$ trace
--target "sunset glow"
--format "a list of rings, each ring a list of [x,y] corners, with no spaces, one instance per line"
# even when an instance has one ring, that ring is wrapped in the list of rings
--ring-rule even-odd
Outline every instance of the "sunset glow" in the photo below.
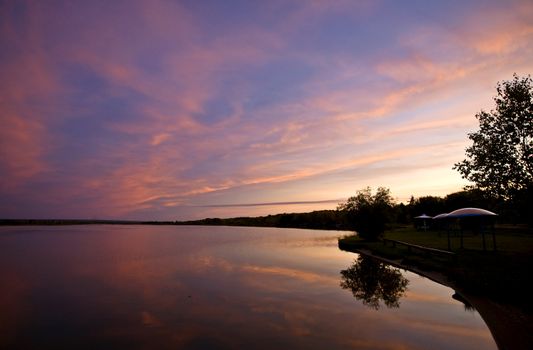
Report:
[[[365,186],[388,186],[397,201],[405,201],[412,195],[444,195],[461,189],[466,183],[451,166],[464,158],[467,134],[477,128],[476,112],[493,109],[496,82],[533,73],[533,1],[452,1],[432,2],[354,1],[131,1],[3,1],[0,5],[0,209],[0,218],[47,218],[173,220],[259,215],[329,209]]]

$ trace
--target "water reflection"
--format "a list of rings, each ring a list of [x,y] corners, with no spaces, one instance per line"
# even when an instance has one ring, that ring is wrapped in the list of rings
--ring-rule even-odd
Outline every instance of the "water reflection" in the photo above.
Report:
[[[494,349],[495,345],[487,328],[477,313],[465,313],[461,304],[450,298],[452,291],[413,274],[403,273],[410,282],[399,309],[384,308],[378,312],[354,301],[351,295],[339,287],[339,271],[346,268],[345,285],[355,285],[357,272],[385,269],[373,267],[359,259],[352,265],[355,254],[337,250],[337,232],[256,228],[149,226],[87,226],[83,227],[62,227],[0,228],[0,287],[0,319],[0,349],[54,349],[58,348],[117,349],[266,349],[279,348],[302,349],[423,349],[469,349],[473,348]],[[378,287],[370,288],[377,274],[367,274],[366,289],[388,291],[387,304],[394,305],[390,278],[398,274],[388,272],[378,278]]]
[[[407,288],[409,282],[402,274],[399,269],[395,268],[369,257],[360,254],[350,267],[340,272],[342,279],[340,285],[342,288],[350,290],[355,298],[362,301],[363,304],[375,309],[380,309],[380,300],[389,308],[398,308],[400,304],[400,299],[404,294]]]

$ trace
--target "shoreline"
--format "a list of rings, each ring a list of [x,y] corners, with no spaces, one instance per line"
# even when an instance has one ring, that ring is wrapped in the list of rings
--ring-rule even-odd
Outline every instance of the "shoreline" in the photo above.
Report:
[[[400,260],[393,260],[374,254],[370,250],[362,248],[354,248],[346,251],[348,251],[364,255],[383,262],[398,268],[412,272],[452,289],[471,305],[475,308],[489,329],[496,344],[500,350],[528,350],[533,348],[533,316],[525,314],[517,308],[509,305],[505,305],[497,303],[486,297],[474,295],[465,291],[452,281],[444,274],[437,271],[427,271],[415,266],[403,264]]]

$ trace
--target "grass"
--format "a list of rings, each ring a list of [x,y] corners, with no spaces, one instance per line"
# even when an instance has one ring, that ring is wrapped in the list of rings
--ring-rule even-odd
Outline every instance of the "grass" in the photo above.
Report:
[[[524,227],[500,226],[496,226],[495,233],[497,250],[502,252],[515,253],[533,253],[533,237]],[[402,227],[385,232],[385,238],[402,241],[410,243],[443,250],[448,250],[447,231],[418,231],[411,227]],[[474,234],[470,231],[463,232],[463,245],[465,250],[478,251],[483,251],[481,234]],[[450,233],[451,246],[451,250],[457,252],[461,251],[460,246],[460,233],[456,231]],[[492,251],[492,235],[490,232],[485,234],[487,249]]]
[[[533,257],[533,235],[529,234],[526,228],[510,226],[497,226],[495,230],[497,250],[492,251],[492,234],[486,235],[487,245],[487,251],[483,251],[481,234],[475,235],[469,231],[464,233],[464,249],[460,249],[460,236],[451,234],[451,241],[452,251],[456,253],[455,258],[444,257],[436,255],[428,255],[414,250],[409,252],[406,246],[398,245],[394,248],[390,244],[385,245],[381,242],[366,242],[355,236],[347,237],[339,240],[339,248],[348,250],[366,249],[379,256],[391,259],[401,260],[403,264],[417,266],[422,269],[438,271],[446,275],[460,287],[470,292],[486,296],[499,302],[514,304],[529,313],[533,312],[533,304],[531,294],[532,287]],[[430,231],[418,231],[410,227],[399,227],[385,233],[385,238],[442,250],[447,250],[448,245],[446,232]]]

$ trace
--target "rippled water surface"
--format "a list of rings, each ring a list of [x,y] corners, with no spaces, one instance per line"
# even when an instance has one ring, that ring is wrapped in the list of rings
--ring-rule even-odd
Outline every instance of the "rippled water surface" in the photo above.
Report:
[[[342,232],[262,228],[220,227],[87,225],[82,226],[34,227],[0,227],[0,348],[175,349],[229,349],[242,348],[267,349],[490,349],[496,346],[487,327],[477,312],[452,298],[453,290],[416,275],[367,260],[338,249],[337,240]]]

